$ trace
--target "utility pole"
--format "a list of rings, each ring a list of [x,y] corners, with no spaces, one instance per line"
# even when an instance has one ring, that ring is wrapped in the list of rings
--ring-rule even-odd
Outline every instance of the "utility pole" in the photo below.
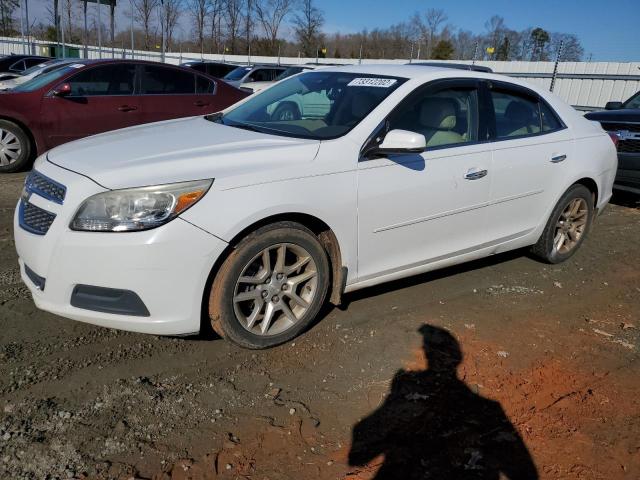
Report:
[[[60,2],[60,7],[61,11],[59,23],[60,27],[61,35],[61,47],[62,49],[61,54],[62,58],[66,58],[65,51],[65,42],[64,21],[64,0]]]
[[[88,37],[87,16],[88,0],[83,0],[83,4],[84,26],[83,38],[84,44],[84,56],[86,60],[88,57]]]
[[[475,43],[474,53],[473,56],[473,60],[472,65],[476,65],[475,64],[477,57],[479,44],[477,40]]]
[[[165,17],[164,0],[161,0],[161,19],[160,17],[161,23],[161,62],[165,63]]]
[[[20,25],[21,37],[23,45],[23,53],[27,55],[27,46],[25,42],[24,25],[24,13],[23,2],[26,0],[21,0],[20,3]]]
[[[130,32],[131,40],[131,59],[135,58],[134,57],[134,7],[133,0],[130,0],[131,12]]]
[[[24,0],[25,10],[26,35],[28,47],[31,51],[30,34],[29,13],[28,6],[28,0]],[[30,51],[26,52],[29,53],[33,53]]]
[[[101,0],[97,0],[98,18],[98,26],[97,30],[98,34],[98,45],[99,57],[101,60],[102,56],[102,46],[101,29],[102,25],[101,20]]]

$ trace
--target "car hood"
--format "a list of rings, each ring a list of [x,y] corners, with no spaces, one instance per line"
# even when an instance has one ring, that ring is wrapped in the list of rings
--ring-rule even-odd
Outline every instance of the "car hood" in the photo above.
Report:
[[[621,109],[617,110],[610,110],[591,112],[585,115],[585,118],[601,122],[640,122],[640,109]]]
[[[89,137],[54,148],[48,154],[47,159],[52,163],[90,178],[106,188],[114,189],[153,185],[208,178],[218,179],[246,174],[254,174],[258,171],[281,168],[315,159],[320,141],[276,136],[259,133],[222,125],[207,120],[202,116],[137,126]]]

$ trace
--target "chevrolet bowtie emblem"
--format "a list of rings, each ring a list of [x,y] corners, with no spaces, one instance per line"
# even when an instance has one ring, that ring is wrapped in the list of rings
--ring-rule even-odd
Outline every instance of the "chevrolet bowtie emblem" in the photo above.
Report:
[[[618,137],[620,141],[631,140],[640,140],[640,133],[632,132],[628,130],[618,130],[620,131],[615,132]]]

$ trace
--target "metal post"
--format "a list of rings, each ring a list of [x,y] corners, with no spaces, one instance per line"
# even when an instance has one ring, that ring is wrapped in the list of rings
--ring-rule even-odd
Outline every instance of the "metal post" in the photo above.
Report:
[[[319,46],[317,46],[316,49],[316,65],[319,64]]]
[[[411,47],[409,63],[412,63],[413,57],[414,44],[412,42]]]
[[[248,62],[247,62],[250,66],[251,62],[251,46],[249,43],[248,48]]]
[[[131,21],[130,25],[131,45],[131,59],[135,58],[134,57],[134,7],[133,0],[130,0],[131,10]]]
[[[279,42],[278,45],[278,59],[277,64],[280,65],[281,63],[281,46]]]
[[[60,25],[61,37],[61,48],[62,58],[66,58],[65,51],[65,42],[64,21],[64,4],[65,0],[62,0],[60,3],[61,12],[59,24]]]
[[[27,55],[27,44],[25,43],[24,26],[24,19],[23,4],[24,0],[20,0],[20,26],[21,38],[23,45],[23,53]]]
[[[166,46],[165,45],[165,19],[164,0],[161,0],[161,55],[161,62],[165,62],[165,51]]]
[[[359,50],[359,65],[362,64],[362,53],[363,47],[361,43]]]
[[[31,51],[30,32],[29,16],[28,5],[28,0],[24,0],[25,12],[26,36],[29,49],[29,53],[35,53]]]
[[[101,0],[97,0],[98,18],[98,29],[97,27],[98,35],[98,49],[99,57],[101,60],[102,56],[102,49],[101,28],[102,25],[101,20],[101,7],[100,9],[101,4]]]
[[[84,56],[86,60],[88,57],[88,37],[87,16],[88,0],[84,0],[83,3],[84,3],[83,7],[84,23],[84,33],[83,37],[84,45]]]
[[[476,40],[475,45],[473,59],[472,65],[475,65],[476,60],[478,52],[479,42],[477,41]]]
[[[554,67],[550,88],[550,92],[553,92],[555,84],[558,68],[562,53],[563,46],[564,40],[561,40],[558,51]]]

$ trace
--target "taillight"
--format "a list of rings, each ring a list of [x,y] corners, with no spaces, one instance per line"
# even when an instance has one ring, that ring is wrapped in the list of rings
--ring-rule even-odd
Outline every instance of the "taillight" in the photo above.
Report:
[[[619,137],[617,133],[613,132],[607,132],[609,135],[617,150],[619,142]]]

